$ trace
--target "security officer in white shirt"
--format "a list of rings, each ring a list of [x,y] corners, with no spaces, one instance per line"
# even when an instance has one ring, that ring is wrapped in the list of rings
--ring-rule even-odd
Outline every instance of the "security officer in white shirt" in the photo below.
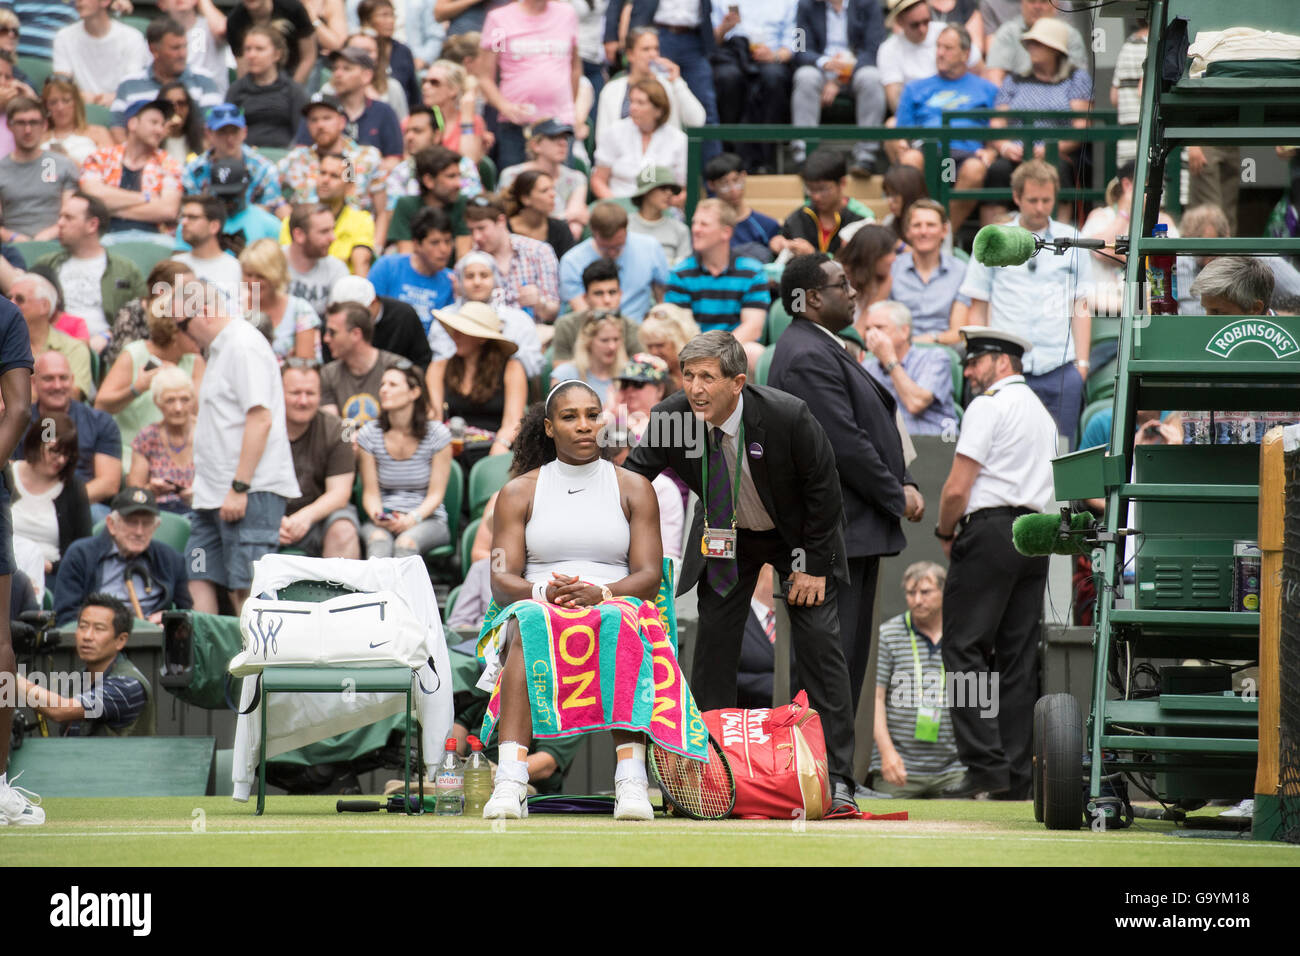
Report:
[[[1037,646],[1049,558],[1021,556],[1012,545],[1011,524],[1021,514],[1049,511],[1054,502],[1051,462],[1057,451],[1057,429],[1052,417],[1022,375],[1024,355],[1034,346],[1015,333],[972,326],[960,330],[966,342],[965,376],[977,395],[965,413],[952,469],[943,489],[936,532],[951,563],[944,592],[943,657],[953,698],[949,700],[959,754],[969,773],[943,796],[955,798],[987,794],[1000,799],[1026,799],[1030,796],[1032,713],[1037,693]]]

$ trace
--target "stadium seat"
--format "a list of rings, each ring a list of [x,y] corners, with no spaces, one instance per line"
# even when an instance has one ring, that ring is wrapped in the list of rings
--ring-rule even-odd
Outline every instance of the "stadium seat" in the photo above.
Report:
[[[1113,396],[1098,399],[1089,403],[1085,408],[1080,418],[1078,436],[1081,438],[1090,423],[1096,416],[1101,411],[1113,408],[1114,402]]]
[[[184,556],[190,533],[190,521],[183,516],[167,511],[160,511],[159,516],[162,522],[154,533],[154,539],[166,544]],[[102,520],[95,524],[92,530],[92,535],[98,536],[104,529],[106,523]]]
[[[495,163],[490,157],[485,155],[478,161],[477,165],[484,192],[495,192],[499,180],[497,167]]]
[[[914,348],[935,348],[945,350],[949,356],[953,382],[953,393],[954,403],[959,409],[962,405],[962,399],[965,383],[961,358],[955,349],[945,345],[934,343],[914,343]]]
[[[97,388],[102,382],[103,369],[100,354],[93,349],[88,349],[92,384]]]
[[[53,71],[52,60],[34,57],[21,56],[17,58],[16,68],[22,71],[27,77],[32,88],[39,96],[46,79]]]
[[[265,158],[274,163],[279,163],[288,153],[290,149],[275,147],[263,146],[261,147],[256,147],[256,151]]]
[[[90,125],[98,125],[108,128],[113,125],[113,120],[111,108],[98,104],[88,102],[85,106],[86,122]]]
[[[1089,404],[1105,398],[1112,398],[1115,392],[1118,359],[1114,358],[1104,364],[1092,370],[1086,381],[1085,390],[1085,403]]]
[[[129,260],[139,269],[142,275],[147,275],[154,265],[168,258],[173,253],[160,244],[151,242],[138,242],[128,241],[115,244],[109,248],[113,253]]]
[[[464,476],[462,468],[454,458],[450,464],[450,472],[443,502],[447,515],[449,535],[449,544],[437,546],[425,553],[426,561],[454,557],[457,553],[462,501],[464,492]]]
[[[475,516],[468,524],[461,535],[459,546],[459,556],[460,566],[462,577],[466,574],[472,562],[472,551],[473,543],[483,519]]]
[[[768,345],[774,345],[784,331],[788,327],[792,320],[791,316],[786,312],[779,297],[769,308],[761,344]]]
[[[767,379],[775,349],[775,344],[767,345],[756,364],[754,378],[755,384],[762,385],[767,385]]]
[[[468,490],[471,519],[481,517],[488,501],[508,480],[508,473],[513,460],[513,455],[501,454],[481,459],[470,472]]]
[[[38,259],[42,257],[58,251],[62,248],[57,240],[29,240],[12,243],[12,248],[21,254],[28,268],[35,264]]]

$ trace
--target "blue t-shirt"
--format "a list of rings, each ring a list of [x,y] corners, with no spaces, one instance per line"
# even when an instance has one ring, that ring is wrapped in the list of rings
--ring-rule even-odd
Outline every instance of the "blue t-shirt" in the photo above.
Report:
[[[937,74],[928,78],[907,83],[902,92],[896,116],[898,126],[939,127],[943,125],[942,113],[946,111],[993,108],[998,94],[998,88],[983,78],[967,72],[959,80],[951,80]],[[975,152],[983,145],[978,141],[954,141],[950,144],[955,151]],[[954,118],[949,121],[952,127],[986,127],[988,121]]]
[[[780,224],[776,220],[757,211],[752,210],[749,216],[737,222],[733,230],[733,236],[731,242],[733,248],[739,245],[751,243],[761,244],[766,247],[772,238],[780,233]]]
[[[394,111],[387,103],[368,98],[366,107],[356,120],[348,119],[343,135],[364,146],[373,146],[384,156],[402,156],[404,152],[403,139],[400,124]],[[312,145],[308,131],[305,117],[300,123],[295,141],[296,145]]]
[[[9,299],[0,297],[0,376],[15,368],[25,368],[30,372],[34,367],[28,327],[19,310]],[[7,502],[9,498],[8,491],[0,481],[0,502]]]
[[[381,257],[372,267],[367,277],[379,295],[401,300],[412,306],[418,315],[427,336],[433,321],[432,310],[444,308],[453,301],[452,271],[447,268],[432,276],[420,274],[411,264],[411,254],[392,254]]]

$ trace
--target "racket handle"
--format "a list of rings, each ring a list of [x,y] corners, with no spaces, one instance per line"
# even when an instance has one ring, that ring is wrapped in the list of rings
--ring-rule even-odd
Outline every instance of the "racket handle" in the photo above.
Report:
[[[383,809],[383,805],[379,801],[359,800],[345,800],[339,799],[336,804],[336,811],[340,813],[347,812],[377,812]]]

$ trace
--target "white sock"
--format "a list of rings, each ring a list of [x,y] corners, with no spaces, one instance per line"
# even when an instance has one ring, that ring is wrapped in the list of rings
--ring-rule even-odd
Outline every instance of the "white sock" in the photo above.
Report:
[[[498,780],[509,780],[526,785],[528,781],[528,773],[526,761],[527,753],[527,748],[513,741],[507,741],[500,744],[497,776]]]
[[[0,773],[0,789],[4,789],[8,787],[7,772],[3,772],[5,773]]]
[[[625,779],[631,779],[649,783],[643,759],[628,758],[618,760],[614,779],[616,783]]]

